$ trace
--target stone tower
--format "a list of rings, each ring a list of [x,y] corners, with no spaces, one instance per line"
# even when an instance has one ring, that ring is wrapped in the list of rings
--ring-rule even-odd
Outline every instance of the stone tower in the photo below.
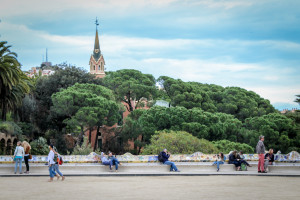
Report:
[[[99,25],[98,22],[97,18],[96,20],[96,31],[94,47],[93,54],[91,55],[89,63],[90,67],[90,72],[91,74],[95,74],[97,78],[103,78],[105,75],[105,67],[104,69],[105,63],[104,58],[102,54],[101,53],[99,41],[97,26]]]

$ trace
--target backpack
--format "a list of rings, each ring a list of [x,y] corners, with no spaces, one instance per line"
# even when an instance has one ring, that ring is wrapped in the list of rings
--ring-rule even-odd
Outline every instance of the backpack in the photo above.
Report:
[[[160,152],[160,154],[158,156],[158,161],[163,162],[164,162],[163,155],[162,157],[162,152]]]
[[[61,165],[63,164],[63,160],[61,156],[58,158],[58,164]]]
[[[56,163],[58,160],[58,156],[55,152],[54,155],[53,161]]]
[[[242,172],[243,171],[247,171],[247,165],[244,163],[242,163],[240,168]]]

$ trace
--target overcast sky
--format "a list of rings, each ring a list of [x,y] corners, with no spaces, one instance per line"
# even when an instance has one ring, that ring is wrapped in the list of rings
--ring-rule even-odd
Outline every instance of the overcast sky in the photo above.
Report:
[[[95,34],[95,17],[99,18],[100,24],[99,28],[100,46],[106,62],[106,70],[111,71],[127,68],[140,70],[144,73],[153,74],[157,79],[161,74],[187,81],[194,81],[225,86],[236,86],[254,91],[271,102],[277,109],[292,108],[299,108],[298,104],[294,103],[295,95],[300,93],[300,1],[296,0],[180,0],[87,0],[53,0],[49,1],[33,0],[0,0],[0,41],[7,41],[12,46],[11,50],[17,53],[23,70],[27,70],[34,66],[39,66],[45,57],[45,49],[48,48],[48,60],[55,64],[66,62],[88,70],[89,59],[92,52]]]

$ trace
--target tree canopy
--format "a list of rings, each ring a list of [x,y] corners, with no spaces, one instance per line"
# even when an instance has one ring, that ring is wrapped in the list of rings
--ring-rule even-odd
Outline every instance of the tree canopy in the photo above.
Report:
[[[152,75],[148,74],[144,74],[137,70],[129,69],[122,69],[124,70],[119,70],[115,72],[110,72],[103,78],[103,82],[105,86],[111,89],[115,93],[118,100],[124,102],[128,111],[132,112],[135,108],[139,107],[141,102],[142,98],[146,98],[150,101],[156,94],[155,79]]]

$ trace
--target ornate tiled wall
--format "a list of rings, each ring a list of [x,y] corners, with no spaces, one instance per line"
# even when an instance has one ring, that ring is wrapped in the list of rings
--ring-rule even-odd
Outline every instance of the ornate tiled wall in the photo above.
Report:
[[[213,162],[217,157],[213,154],[204,154],[197,152],[193,154],[175,155],[171,155],[169,160],[176,162]],[[96,163],[101,161],[100,157],[101,156],[93,152],[88,155],[71,155],[63,156],[64,163]],[[117,155],[118,160],[122,162],[135,163],[153,162],[157,162],[157,155],[134,155],[127,153],[123,155]],[[275,162],[300,162],[300,154],[294,151],[287,154],[275,154]],[[34,156],[33,154],[33,159],[29,162],[43,163],[47,162],[47,156]],[[13,161],[12,156],[0,156],[0,163],[12,163]],[[253,161],[258,161],[258,154],[244,154],[246,160]],[[225,155],[227,160],[228,162],[228,155]]]

